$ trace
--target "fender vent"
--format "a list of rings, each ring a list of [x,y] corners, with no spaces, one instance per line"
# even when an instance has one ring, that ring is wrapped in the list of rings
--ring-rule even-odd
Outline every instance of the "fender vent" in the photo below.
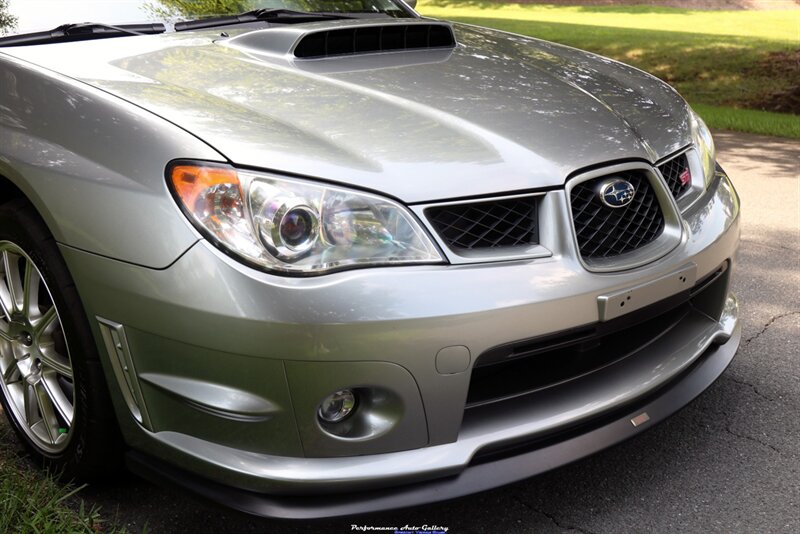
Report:
[[[456,44],[452,28],[444,24],[432,24],[417,23],[413,24],[395,24],[380,26],[371,26],[329,30],[312,33],[302,38],[295,48],[294,55],[299,58],[316,58],[392,51],[440,48],[453,48]]]

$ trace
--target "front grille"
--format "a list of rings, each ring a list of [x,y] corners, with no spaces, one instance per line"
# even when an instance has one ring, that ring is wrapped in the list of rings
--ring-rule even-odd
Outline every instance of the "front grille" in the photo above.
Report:
[[[525,197],[465,204],[458,204],[433,207],[425,210],[426,216],[436,231],[450,248],[464,250],[487,249],[537,245],[538,241],[537,197]]]
[[[666,182],[674,198],[678,199],[690,189],[691,185],[691,175],[687,155],[684,153],[664,163],[658,167]]]
[[[619,208],[609,207],[602,203],[597,191],[599,185],[609,177],[602,177],[581,182],[572,189],[570,198],[573,219],[578,243],[582,257],[587,258],[607,258],[633,251],[650,243],[659,237],[664,230],[665,222],[659,203],[647,177],[642,172],[626,172],[619,175],[629,181],[636,190],[633,200],[626,206]]]

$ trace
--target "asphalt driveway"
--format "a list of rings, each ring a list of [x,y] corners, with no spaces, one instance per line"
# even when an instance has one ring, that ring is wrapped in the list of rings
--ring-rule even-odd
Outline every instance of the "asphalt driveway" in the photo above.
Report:
[[[502,489],[446,503],[376,515],[310,523],[293,523],[257,520],[199,502],[182,493],[155,486],[131,476],[113,485],[85,489],[84,499],[102,505],[104,518],[130,531],[171,532],[353,532],[352,526],[433,525],[448,527],[450,532],[667,532],[800,532],[800,142],[737,134],[716,133],[720,161],[732,177],[742,197],[744,223],[740,258],[735,274],[735,289],[740,299],[744,322],[743,343],[732,366],[707,392],[673,418],[630,441],[572,465]]]

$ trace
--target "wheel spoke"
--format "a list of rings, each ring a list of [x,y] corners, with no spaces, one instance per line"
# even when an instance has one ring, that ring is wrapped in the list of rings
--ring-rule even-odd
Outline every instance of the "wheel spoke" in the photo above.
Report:
[[[55,306],[51,306],[34,324],[34,331],[37,336],[38,337],[44,334],[52,333],[52,328],[56,325],[55,321],[57,317]]]
[[[71,379],[73,376],[73,372],[69,360],[65,357],[57,353],[52,345],[40,345],[40,353],[42,364],[45,367],[53,370],[61,375]]]
[[[22,295],[22,279],[21,281],[16,255],[12,255],[8,250],[3,250],[3,263],[8,292],[9,292],[10,306],[7,311],[15,312],[21,310],[21,305],[20,298]]]
[[[22,310],[29,318],[33,318],[39,314],[38,304],[40,276],[37,270],[31,261],[26,260],[23,285],[23,301]]]
[[[24,385],[24,395],[23,399],[24,403],[24,415],[26,424],[31,428],[40,418],[38,410],[38,399],[34,390],[33,386],[25,382]]]
[[[52,444],[54,444],[59,435],[58,433],[59,423],[54,409],[53,404],[41,380],[31,387],[35,392],[42,421]]]
[[[17,367],[16,362],[12,360],[8,366],[2,374],[2,377],[5,384],[9,384],[13,382],[12,379],[17,371]]]
[[[15,382],[6,384],[8,396],[7,399],[10,405],[18,410],[23,411],[25,404],[25,395],[27,391],[27,383],[23,380],[19,380]],[[24,410],[22,416],[24,417]]]
[[[9,342],[13,341],[13,337],[8,333],[9,326],[7,322],[0,320],[0,340],[4,341]]]
[[[0,281],[0,311],[4,316],[7,322],[11,320],[11,314],[10,297],[8,293],[7,287],[4,281]]]
[[[74,414],[74,408],[67,398],[63,391],[59,385],[56,376],[51,374],[44,374],[40,383],[58,413],[67,424],[67,426],[71,426]]]
[[[7,280],[8,276],[5,270],[4,270],[2,279],[0,279],[0,310],[5,317],[5,321],[11,322],[11,313],[13,310],[12,298],[9,290],[9,286]],[[3,256],[5,256],[7,252],[3,252]]]

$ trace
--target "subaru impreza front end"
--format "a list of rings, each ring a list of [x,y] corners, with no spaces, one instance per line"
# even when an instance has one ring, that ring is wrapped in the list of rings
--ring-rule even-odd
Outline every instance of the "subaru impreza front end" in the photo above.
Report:
[[[635,69],[559,45],[482,29],[416,19],[317,21],[263,29],[213,30],[114,39],[100,51],[93,42],[18,47],[3,56],[10,109],[30,110],[26,132],[6,121],[2,135],[19,141],[48,134],[66,164],[50,164],[19,142],[2,168],[50,227],[81,300],[133,470],[177,483],[236,508],[260,515],[301,518],[353,514],[447,499],[505,484],[563,465],[635,435],[686,405],[723,373],[739,346],[738,305],[729,288],[739,240],[739,200],[729,178],[716,163],[712,138],[705,125],[673,90]],[[67,121],[91,116],[96,126],[70,140],[67,129],[48,131],[46,116]],[[9,363],[6,383],[17,384],[19,363]],[[90,209],[62,199],[100,199]],[[24,97],[17,89],[37,82],[42,88]],[[97,146],[110,138],[112,158]]]

